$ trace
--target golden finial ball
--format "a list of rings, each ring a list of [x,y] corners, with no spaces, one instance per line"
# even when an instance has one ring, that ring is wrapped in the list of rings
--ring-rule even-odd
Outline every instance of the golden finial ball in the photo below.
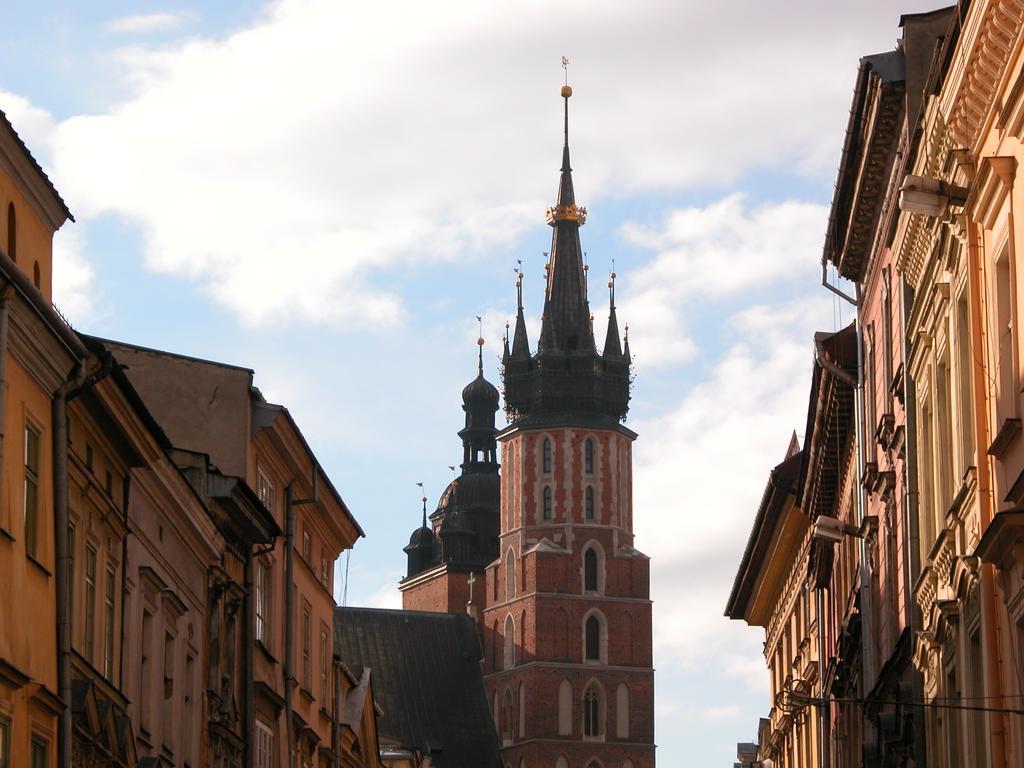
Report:
[[[570,98],[573,92],[572,87],[564,84],[561,88],[561,96],[564,98]]]
[[[614,280],[617,276],[617,274],[613,271],[611,274],[611,278]]]
[[[479,346],[483,346],[485,342],[483,338],[481,336],[479,339],[478,337],[477,343]]]

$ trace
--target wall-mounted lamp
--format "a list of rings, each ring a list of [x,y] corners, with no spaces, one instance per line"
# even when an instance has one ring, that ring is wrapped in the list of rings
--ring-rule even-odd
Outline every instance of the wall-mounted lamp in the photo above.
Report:
[[[932,217],[943,215],[950,205],[961,207],[966,203],[968,192],[966,188],[954,186],[940,180],[922,176],[906,175],[900,190],[899,209],[909,213],[918,213]]]
[[[812,539],[834,544],[842,541],[844,536],[850,536],[858,538],[864,537],[860,528],[846,523],[838,519],[820,514],[815,520],[812,527]]]

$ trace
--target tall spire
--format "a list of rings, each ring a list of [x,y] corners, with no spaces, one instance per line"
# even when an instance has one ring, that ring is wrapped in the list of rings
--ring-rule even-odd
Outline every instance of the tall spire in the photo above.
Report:
[[[587,352],[595,349],[588,304],[579,229],[586,219],[586,209],[576,204],[572,181],[568,142],[568,101],[572,94],[572,88],[567,84],[560,89],[564,103],[564,136],[562,166],[557,201],[546,213],[547,222],[553,228],[551,249],[548,263],[546,293],[541,336],[538,347],[539,352]]]
[[[615,285],[616,273],[612,271],[608,282],[610,309],[607,331],[603,354],[605,358],[613,357],[618,358],[622,356],[622,350],[620,344],[615,305]]]
[[[517,290],[517,316],[512,345],[511,353],[513,358],[528,358],[530,354],[522,297],[522,282],[525,274],[521,270],[517,272],[516,288]]]

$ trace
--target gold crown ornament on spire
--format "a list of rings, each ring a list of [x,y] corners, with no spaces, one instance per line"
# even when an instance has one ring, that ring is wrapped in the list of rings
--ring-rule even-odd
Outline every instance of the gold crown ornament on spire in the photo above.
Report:
[[[577,205],[573,199],[565,200],[560,199],[555,205],[547,209],[545,217],[548,224],[552,225],[560,221],[574,221],[580,225],[585,224],[587,212],[585,207]],[[573,94],[572,88],[568,85],[567,72],[569,61],[564,55],[561,59],[562,67],[565,72],[565,81],[559,92],[564,101],[564,139],[562,177],[569,177],[571,171],[568,160],[568,100]]]

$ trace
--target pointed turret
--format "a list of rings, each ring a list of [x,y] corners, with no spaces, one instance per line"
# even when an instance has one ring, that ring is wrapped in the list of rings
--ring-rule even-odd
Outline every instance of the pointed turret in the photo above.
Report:
[[[628,323],[627,323],[624,330],[624,338],[623,357],[627,363],[631,363],[631,357],[629,347],[629,339],[628,335],[629,329]]]
[[[615,304],[615,282],[616,274],[613,270],[610,275],[610,279],[608,283],[609,292],[610,306],[608,325],[603,355],[606,360],[622,358],[622,351],[620,343]]]
[[[572,93],[570,86],[564,86],[561,92],[564,102],[565,126],[561,175],[556,205],[547,210],[547,221],[553,229],[551,250],[548,263],[546,292],[541,335],[538,346],[538,352],[588,352],[594,350],[595,346],[589,320],[590,316],[579,231],[586,218],[586,210],[575,203],[568,143],[568,100]]]
[[[514,359],[521,360],[529,358],[530,352],[522,299],[522,285],[524,274],[521,270],[518,274],[516,283],[517,293],[517,316],[512,345],[511,354]]]

